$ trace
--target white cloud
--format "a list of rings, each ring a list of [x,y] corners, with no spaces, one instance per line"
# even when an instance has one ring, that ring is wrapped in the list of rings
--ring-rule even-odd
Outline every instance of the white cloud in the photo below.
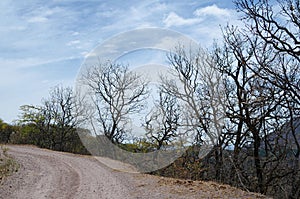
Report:
[[[200,22],[203,20],[200,18],[193,18],[185,19],[181,17],[174,12],[169,13],[168,15],[163,21],[166,26],[166,27],[177,26],[192,25]]]
[[[7,68],[22,69],[39,66],[42,65],[47,64],[60,62],[75,59],[79,58],[77,57],[69,56],[71,57],[64,57],[53,59],[45,59],[36,57],[32,57],[15,59],[9,59],[1,58],[0,56],[0,66],[2,66],[2,68]]]
[[[115,16],[119,14],[120,11],[116,9],[115,10],[111,9],[108,10],[107,10],[97,13],[96,15],[100,17],[110,18]]]
[[[1,30],[2,32],[7,31],[5,32],[14,31],[22,31],[26,30],[26,27],[21,25],[13,25],[9,26],[1,27]]]
[[[49,19],[48,18],[41,16],[34,16],[36,17],[32,17],[27,20],[28,22],[33,23],[40,23],[45,22]]]
[[[76,31],[72,31],[72,34],[70,35],[74,36],[78,36],[80,33]]]
[[[213,5],[197,9],[198,10],[194,11],[194,15],[199,17],[206,16],[211,15],[209,16],[224,17],[229,17],[231,14],[231,10],[222,8],[219,8],[217,5],[213,4]]]
[[[219,20],[224,21],[224,20],[232,18],[235,12],[233,10],[225,8],[219,8],[217,5],[213,4],[213,5],[197,9],[193,12],[193,16],[190,18],[184,18],[180,16],[176,13],[175,12],[171,12],[164,18],[163,22],[167,28],[168,27],[189,26],[201,23],[212,19],[208,17],[217,17]]]
[[[81,43],[80,40],[73,40],[69,42],[68,41],[67,46],[73,46]]]
[[[0,45],[1,56],[0,61],[0,72],[5,78],[0,79],[0,93],[7,93],[7,97],[2,96],[1,111],[0,119],[13,118],[19,104],[34,103],[39,100],[42,95],[46,93],[47,86],[42,87],[41,82],[52,84],[55,79],[62,81],[71,77],[67,67],[79,66],[80,63],[71,58],[84,58],[98,44],[116,34],[133,29],[145,27],[170,27],[174,30],[195,38],[199,42],[211,42],[212,38],[219,35],[219,25],[235,17],[227,14],[233,10],[218,7],[217,0],[209,0],[198,2],[193,0],[181,1],[157,1],[153,2],[137,1],[117,1],[113,2],[97,1],[57,1],[45,1],[37,0],[25,2],[21,1],[0,1],[0,37],[5,38]],[[123,49],[123,46],[107,47],[106,53],[116,53]],[[172,46],[173,39],[163,38],[161,42],[163,46]],[[14,99],[20,99],[13,104],[8,92],[15,93]],[[206,2],[212,2],[210,7],[201,8]],[[15,112],[10,115],[3,115],[7,112]],[[120,44],[135,46],[124,42]],[[59,72],[48,73],[55,70]],[[36,90],[35,94],[32,90]]]
[[[165,13],[169,11],[171,6],[161,2],[149,2],[141,1],[137,3],[132,3],[128,8],[121,6],[115,9],[116,14],[112,16],[114,23],[110,23],[105,26],[101,28],[102,32],[109,32],[113,31],[117,33],[125,31],[132,29],[140,28],[155,27],[162,23],[161,19]]]
[[[56,14],[56,17],[59,13],[63,13],[65,11],[61,8],[57,7],[53,8],[41,7],[27,14],[28,16],[27,22],[28,21],[30,23],[42,23],[48,21],[50,17],[55,16]]]

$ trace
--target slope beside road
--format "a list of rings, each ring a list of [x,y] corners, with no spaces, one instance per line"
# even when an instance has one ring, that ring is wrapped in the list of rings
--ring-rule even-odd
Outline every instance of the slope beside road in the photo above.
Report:
[[[245,192],[232,187],[211,182],[180,180],[136,173],[126,173],[110,169],[92,156],[84,156],[66,153],[52,151],[31,146],[20,146],[8,145],[9,153],[20,165],[19,171],[5,179],[0,186],[0,198],[7,199],[21,198],[24,199],[60,198],[91,199],[95,198],[99,199],[147,198],[266,198],[258,194]]]

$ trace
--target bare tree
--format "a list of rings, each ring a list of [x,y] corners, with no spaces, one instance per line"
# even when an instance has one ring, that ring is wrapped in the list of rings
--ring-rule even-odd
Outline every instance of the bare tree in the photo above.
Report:
[[[244,12],[244,17],[245,23],[248,28],[249,38],[251,41],[252,46],[256,48],[255,55],[260,67],[260,71],[256,74],[269,81],[286,92],[293,99],[295,103],[298,103],[298,110],[299,112],[300,92],[299,88],[300,82],[300,25],[300,0],[279,0],[278,3],[279,9],[275,10],[268,0],[263,1],[247,0],[235,1],[238,11]]]
[[[234,185],[245,187],[251,190],[271,194],[290,195],[292,198],[298,191],[292,183],[284,185],[290,177],[298,176],[299,169],[299,165],[293,168],[289,165],[288,150],[288,142],[277,142],[283,134],[281,128],[287,121],[294,121],[293,117],[297,116],[297,111],[299,107],[296,96],[298,80],[299,63],[287,53],[280,54],[270,46],[260,39],[259,35],[252,35],[244,30],[241,32],[235,28],[227,27],[224,32],[224,38],[225,44],[222,50],[216,48],[216,60],[219,70],[223,75],[226,80],[225,84],[227,100],[227,104],[226,111],[229,123],[230,129],[227,134],[233,136],[227,137],[234,147],[232,159],[230,156],[232,166],[231,171],[231,180]],[[293,194],[283,190],[291,189],[293,186],[295,190]],[[292,136],[294,140],[293,143],[298,143],[296,136]]]
[[[165,78],[161,78],[163,92],[167,93],[177,98],[183,109],[184,113],[181,125],[186,127],[187,131],[197,132],[198,141],[202,142],[202,144],[215,145],[222,126],[222,122],[223,108],[221,96],[221,87],[222,79],[218,72],[214,68],[214,62],[209,53],[200,48],[198,52],[193,52],[184,48],[183,46],[178,46],[175,51],[170,53],[168,57],[171,66],[173,70],[172,74],[175,79]]]
[[[280,8],[279,11],[275,11],[269,0],[260,1],[252,0],[236,0],[235,3],[238,10],[244,13],[244,19],[248,20],[247,24],[252,34],[258,35],[266,44],[271,46],[275,50],[279,52],[288,54],[292,56],[300,62],[300,49],[300,4],[299,0],[279,0],[278,3]]]
[[[244,14],[243,19],[247,28],[239,29],[227,26],[223,29],[224,45],[215,49],[212,61],[203,51],[197,54],[193,54],[179,47],[174,53],[170,53],[169,60],[174,71],[173,75],[180,80],[163,79],[163,91],[176,97],[183,107],[182,117],[179,125],[185,125],[197,132],[199,142],[203,143],[207,137],[213,138],[212,130],[214,124],[220,124],[218,118],[220,109],[226,116],[223,125],[219,125],[213,129],[219,129],[219,139],[214,144],[217,148],[206,158],[202,162],[208,175],[202,177],[206,179],[213,179],[241,187],[246,190],[259,192],[279,198],[300,198],[299,178],[300,170],[299,163],[300,147],[299,143],[300,85],[299,40],[300,36],[299,17],[299,0],[279,0],[277,5],[272,6],[270,0],[235,0],[237,10]],[[224,92],[218,92],[216,88],[222,88]],[[211,107],[217,107],[216,111]]]
[[[277,163],[276,170],[274,164],[265,163],[265,168],[268,168],[270,175],[266,183],[270,184],[272,180],[281,178],[280,184],[278,181],[275,187],[280,187],[281,193],[286,193],[285,197],[298,198],[300,194],[298,183],[285,183],[285,179],[292,178],[296,182],[299,178],[300,145],[297,135],[295,122],[300,115],[300,61],[299,57],[300,53],[300,0],[279,0],[277,5],[272,5],[271,1],[266,0],[262,1],[248,0],[239,0],[235,1],[238,11],[245,13],[243,18],[247,28],[247,34],[248,42],[253,50],[254,59],[257,64],[248,64],[248,68],[258,77],[268,82],[268,84],[280,91],[280,95],[275,96],[273,101],[279,101],[280,111],[274,112],[273,117],[273,126],[278,126],[277,130],[273,128],[273,133],[271,133],[273,140],[264,139],[264,148],[270,151],[269,156],[272,152],[272,160]],[[292,161],[285,154],[291,154],[287,148],[291,143],[295,143],[293,150],[297,152],[293,156],[294,167],[282,165]],[[286,142],[281,141],[274,145],[274,140],[282,140],[282,136],[290,134]],[[289,125],[290,133],[282,133],[286,131],[281,130],[280,126],[285,126]],[[285,172],[277,173],[280,169]],[[279,146],[282,150],[277,150]],[[277,151],[281,151],[280,156]]]
[[[226,88],[227,104],[226,113],[232,127],[228,133],[233,135],[233,137],[229,137],[234,147],[232,161],[231,175],[232,179],[237,178],[237,183],[246,184],[249,188],[262,193],[266,192],[265,181],[264,168],[262,160],[263,158],[260,153],[262,137],[270,131],[270,124],[274,121],[272,117],[282,100],[279,89],[274,86],[267,81],[258,77],[255,72],[251,70],[251,66],[257,65],[253,56],[256,49],[250,45],[248,38],[234,28],[226,27],[224,36],[225,44],[223,51],[216,50],[216,58],[217,66],[226,79],[225,88]],[[246,152],[240,153],[249,146],[249,157],[253,157],[253,161],[241,156]],[[254,169],[249,169],[248,173],[244,172],[245,164],[252,165]],[[247,174],[242,176],[243,181],[241,178],[242,174]]]
[[[109,62],[101,63],[97,66],[92,66],[88,68],[81,78],[82,83],[87,86],[91,97],[92,105],[96,110],[93,116],[96,119],[99,131],[95,133],[99,134],[103,134],[114,143],[120,143],[130,131],[127,124],[130,123],[130,116],[140,111],[145,108],[145,100],[148,96],[147,83],[142,77],[142,76],[129,70],[127,66]]]
[[[222,163],[222,151],[221,144],[224,140],[221,135],[224,123],[223,122],[225,112],[224,107],[223,79],[220,73],[215,68],[215,63],[210,54],[201,48],[196,51],[193,51],[182,46],[178,46],[175,50],[168,55],[169,62],[173,70],[171,74],[174,78],[161,78],[163,92],[176,97],[182,109],[182,112],[179,124],[181,128],[185,130],[185,136],[189,137],[188,140],[193,144],[197,145],[200,150],[198,156],[202,158],[214,147],[215,166],[216,170],[215,174],[217,179],[220,178],[220,171]]]
[[[150,139],[156,148],[158,150],[174,141],[178,135],[178,128],[180,116],[180,108],[177,101],[175,97],[160,91],[159,96],[159,100],[152,111],[146,116],[145,120],[145,124],[146,134]]]
[[[67,143],[73,140],[76,133],[76,129],[81,122],[80,118],[84,111],[84,106],[82,106],[81,101],[78,97],[80,97],[73,92],[72,88],[68,87],[65,88],[61,86],[55,86],[50,93],[50,98],[44,100],[43,105],[43,111],[49,115],[50,123],[53,129],[51,130],[55,132],[52,137],[53,147],[59,150],[64,151]]]

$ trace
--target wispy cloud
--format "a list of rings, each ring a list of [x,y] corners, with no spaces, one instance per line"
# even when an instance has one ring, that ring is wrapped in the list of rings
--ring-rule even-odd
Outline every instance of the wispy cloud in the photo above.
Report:
[[[186,18],[181,17],[174,12],[172,12],[167,15],[167,16],[163,21],[167,28],[168,27],[177,26],[181,26],[194,25],[201,22],[204,19],[198,18],[190,18],[184,19]]]
[[[23,1],[6,0],[0,2],[0,35],[2,39],[0,45],[0,73],[4,76],[0,80],[0,93],[7,93],[1,96],[0,118],[8,121],[15,119],[18,108],[23,103],[36,103],[46,93],[48,88],[58,82],[72,82],[76,77],[76,73],[79,69],[82,61],[87,54],[98,45],[106,41],[114,35],[134,29],[148,27],[170,28],[193,38],[201,43],[211,43],[213,38],[220,36],[219,25],[235,19],[234,12],[219,0],[204,0],[200,2],[189,0],[183,2],[178,0],[172,1],[156,1],[148,2],[135,0],[129,1],[75,1],[63,0],[43,1],[39,0]],[[106,51],[117,52],[123,49],[122,45],[135,45],[124,42],[117,46],[113,44]],[[162,37],[157,43],[171,46],[172,39]],[[14,95],[9,95],[7,91],[13,91]],[[11,100],[12,97],[19,100]]]
[[[228,24],[236,25],[241,26],[241,22],[237,19],[239,18],[237,13],[234,9],[230,8],[224,8],[220,7],[215,4],[211,4],[213,5],[209,5],[202,7],[198,7],[191,11],[192,15],[189,17],[185,17],[181,16],[174,12],[170,12],[163,20],[165,27],[169,28],[173,28],[186,34],[199,41],[199,42],[203,47],[207,47],[212,45],[213,41],[216,39],[221,39],[222,37],[221,27],[225,27]]]
[[[236,16],[236,12],[234,10],[225,8],[219,8],[217,5],[213,4],[213,5],[200,8],[199,8],[194,11],[193,12],[193,16],[190,18],[185,18],[180,16],[174,12],[170,12],[163,20],[164,23],[166,27],[179,26],[187,26],[187,25],[191,26],[199,24],[203,22],[207,22],[215,24],[218,23],[222,23],[225,21],[235,20]],[[216,17],[214,18],[211,17]]]
[[[215,4],[213,4],[213,5],[201,8],[198,9],[194,11],[194,15],[199,17],[208,16],[225,17],[230,17],[232,14],[233,12],[234,11],[226,8],[220,8]]]
[[[28,22],[33,23],[42,23],[47,21],[49,19],[47,17],[37,16],[33,17],[32,17],[28,19]]]
[[[32,67],[37,67],[41,65],[54,63],[52,64],[54,64],[58,62],[70,60],[80,58],[71,56],[69,57],[64,57],[53,59],[45,59],[33,57],[22,58],[14,59],[5,59],[0,57],[0,65],[4,67],[1,68],[9,68],[20,69],[24,69]]]

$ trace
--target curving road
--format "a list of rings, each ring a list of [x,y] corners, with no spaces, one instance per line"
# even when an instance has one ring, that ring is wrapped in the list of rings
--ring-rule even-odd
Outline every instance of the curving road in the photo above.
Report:
[[[5,179],[4,183],[0,184],[0,199],[41,199],[46,198],[61,199],[107,199],[126,199],[137,198],[141,199],[152,198],[156,199],[165,198],[248,198],[266,198],[256,193],[248,193],[243,191],[226,185],[222,185],[212,182],[206,182],[186,180],[182,180],[153,176],[145,174],[120,172],[120,171],[111,169],[104,165],[105,163],[114,164],[118,164],[118,162],[104,160],[104,164],[90,156],[84,156],[52,151],[31,146],[21,146],[9,145],[9,154],[21,165],[19,171]],[[120,164],[113,168],[125,166]]]
[[[76,198],[80,199],[87,198],[129,198],[130,182],[124,183],[124,179],[120,180],[117,173],[111,171],[92,157],[75,155],[71,154],[51,151],[34,147],[14,146],[9,146],[9,154],[14,157],[21,166],[20,171],[11,178],[8,178],[4,185],[0,188],[0,198],[56,198]]]

